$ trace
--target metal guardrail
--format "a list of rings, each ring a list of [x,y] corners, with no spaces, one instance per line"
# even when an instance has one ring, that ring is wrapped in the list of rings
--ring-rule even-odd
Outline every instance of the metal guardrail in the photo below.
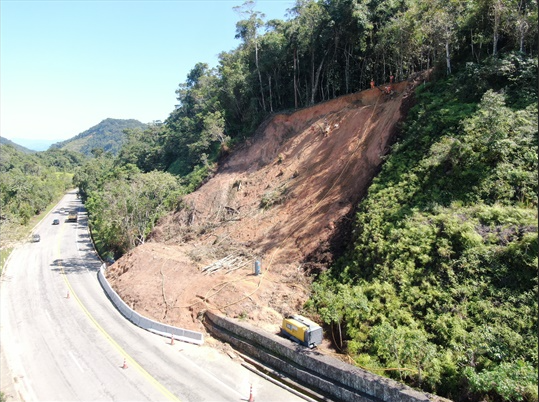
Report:
[[[128,306],[111,287],[104,275],[105,269],[105,264],[102,264],[98,273],[98,278],[101,285],[110,299],[120,312],[130,321],[136,325],[151,332],[164,336],[169,337],[186,342],[201,345],[205,342],[202,333],[168,325],[149,319],[137,313]]]

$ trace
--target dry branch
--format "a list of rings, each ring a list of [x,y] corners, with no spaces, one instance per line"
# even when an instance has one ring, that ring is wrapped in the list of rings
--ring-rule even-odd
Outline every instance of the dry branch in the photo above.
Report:
[[[203,268],[202,272],[207,275],[218,271],[224,269],[229,273],[243,267],[248,264],[248,261],[245,261],[242,257],[238,256],[229,255],[229,256],[215,262]]]

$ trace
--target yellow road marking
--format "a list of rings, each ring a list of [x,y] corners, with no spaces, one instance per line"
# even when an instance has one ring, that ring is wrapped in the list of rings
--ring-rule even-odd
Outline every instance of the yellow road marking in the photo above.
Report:
[[[105,331],[86,308],[78,297],[70,283],[64,270],[62,262],[61,263],[60,242],[61,236],[58,236],[57,249],[59,263],[63,277],[68,289],[68,294],[73,296],[79,306],[97,329],[121,355],[125,358],[127,363],[135,369],[141,374],[158,390],[169,400],[174,401],[180,401],[177,397],[160,383],[141,366]],[[62,225],[62,233],[63,233],[65,225]]]

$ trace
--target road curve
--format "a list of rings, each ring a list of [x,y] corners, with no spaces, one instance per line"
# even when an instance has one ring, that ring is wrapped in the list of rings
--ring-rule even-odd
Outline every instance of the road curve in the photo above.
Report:
[[[13,382],[15,393],[11,399],[29,401],[193,401],[245,401],[249,399],[251,386],[257,402],[268,401],[300,401],[301,399],[246,369],[239,362],[208,346],[198,346],[176,341],[172,346],[169,340],[132,325],[119,313],[106,296],[97,279],[97,273],[101,263],[94,251],[88,234],[86,214],[74,191],[70,192],[36,227],[34,233],[40,233],[41,241],[37,243],[27,242],[16,248],[10,257],[0,285],[0,344],[3,360],[7,362],[9,375],[2,374],[2,382],[7,376]],[[66,222],[67,214],[60,209],[79,209],[79,222]],[[53,219],[60,219],[60,225],[52,225]]]

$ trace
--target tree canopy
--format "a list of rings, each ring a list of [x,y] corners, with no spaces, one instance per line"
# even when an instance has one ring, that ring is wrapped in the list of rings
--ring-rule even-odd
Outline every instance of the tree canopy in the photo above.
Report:
[[[0,143],[0,223],[4,229],[11,224],[26,224],[31,217],[45,210],[48,205],[73,186],[71,179],[73,170],[84,161],[85,157],[79,153],[61,150],[51,150],[28,154],[18,150],[10,145]]]
[[[481,69],[485,81],[494,81],[506,91],[486,90],[478,100],[473,97],[485,83],[472,84],[465,69],[448,78],[424,86],[417,94],[417,104],[409,113],[402,134],[358,209],[350,248],[339,261],[319,278],[308,306],[336,333],[337,345],[351,355],[359,365],[458,401],[479,400],[537,400],[537,291],[538,239],[537,235],[538,121],[536,101],[523,108],[508,106],[521,104],[522,96],[508,87],[527,87],[529,72],[523,67],[521,56],[510,55],[496,63],[469,67],[473,70]]]
[[[73,179],[87,205],[94,240],[101,252],[117,258],[146,239],[159,217],[181,205],[181,195],[196,189],[213,170],[217,161],[250,136],[273,113],[294,110],[367,88],[371,80],[382,86],[392,74],[398,82],[429,69],[432,81],[420,86],[397,141],[357,209],[348,251],[315,280],[306,310],[320,318],[334,343],[359,366],[458,401],[537,401],[537,240],[538,140],[537,123],[538,29],[537,2],[530,0],[295,0],[286,20],[267,20],[250,0],[235,8],[240,18],[236,25],[238,48],[221,53],[216,68],[199,61],[176,90],[178,104],[163,125],[131,126],[123,133],[121,150],[103,142],[87,148],[88,160],[58,149],[27,156],[2,144],[0,187],[2,219],[28,219],[67,186],[57,173],[75,171]]]
[[[399,0],[297,0],[288,12],[288,20],[265,20],[265,15],[256,10],[256,2],[250,0],[235,8],[240,18],[236,25],[236,37],[242,41],[235,50],[220,53],[218,66],[211,68],[205,63],[197,63],[177,90],[178,107],[169,116],[157,141],[162,150],[152,155],[155,163],[167,170],[184,175],[216,160],[236,143],[252,135],[261,122],[272,113],[300,108],[367,88],[372,78],[378,86],[388,82],[390,74],[398,81],[406,80],[416,72],[435,67],[439,76],[447,76],[469,64],[471,70],[485,64],[496,65],[507,54],[520,54],[519,61],[526,64],[537,48],[537,3],[530,0],[459,0],[445,1]],[[529,88],[519,89],[529,92],[520,103],[532,102],[537,91],[536,78],[530,75]],[[496,75],[489,75],[490,82],[482,81],[483,88],[473,84],[479,95],[489,88],[500,90]],[[482,71],[475,71],[477,80],[481,80]],[[518,70],[518,64],[511,65]]]

